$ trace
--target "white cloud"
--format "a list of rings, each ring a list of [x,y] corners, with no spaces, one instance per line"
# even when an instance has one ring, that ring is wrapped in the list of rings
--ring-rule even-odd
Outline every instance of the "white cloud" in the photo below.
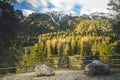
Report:
[[[25,0],[23,0],[15,0],[19,3],[23,1]]]
[[[55,4],[55,6],[59,8],[63,11],[69,13],[71,12],[75,14],[76,12],[72,11],[72,8],[75,7],[73,6],[77,4],[82,6],[80,13],[77,13],[78,14],[88,14],[94,12],[108,12],[106,8],[107,8],[107,2],[108,4],[109,0],[68,0],[70,1],[66,0],[50,0],[51,2],[51,3]]]
[[[79,4],[81,5],[81,0],[77,1],[79,0],[68,0],[70,1],[66,0],[51,0],[49,1],[57,7],[64,11],[68,11],[72,9],[74,6],[74,5]]]
[[[81,10],[81,14],[87,14],[95,12],[108,12],[107,8],[106,10],[107,6],[107,2],[108,4],[109,0],[92,0],[92,3],[91,0],[84,0],[82,4],[82,6],[83,6]]]
[[[26,2],[30,4],[33,8],[45,7],[49,4],[46,3],[49,1],[45,0],[26,0]]]
[[[25,9],[22,10],[24,16],[28,16],[30,14],[35,12],[36,11]]]
[[[30,3],[32,7],[36,8],[40,6],[40,0],[26,0],[27,3],[28,1],[29,5]]]
[[[107,9],[107,4],[109,0],[25,0],[23,1],[25,1],[31,5],[33,9],[40,9],[41,11],[39,12],[46,12],[50,11],[50,12],[54,10],[55,11],[67,13],[72,13],[76,14],[76,12],[73,10],[73,9],[75,5],[79,5],[83,7],[81,8],[80,13],[77,13],[78,14],[88,14],[94,12],[107,12],[106,7]],[[55,6],[52,8],[48,8],[48,6],[49,4],[47,3],[51,3],[51,4]],[[32,12],[29,10],[25,12],[30,12],[28,13]],[[22,1],[24,0],[22,0],[18,0],[19,2]]]

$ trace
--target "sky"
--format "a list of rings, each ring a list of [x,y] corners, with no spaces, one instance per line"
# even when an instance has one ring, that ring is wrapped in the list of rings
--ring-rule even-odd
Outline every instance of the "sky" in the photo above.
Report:
[[[108,0],[16,0],[19,2],[13,6],[15,7],[13,8],[21,10],[25,16],[27,16],[32,13],[42,13],[56,11],[60,13],[66,14],[70,14],[70,13],[74,15],[89,14],[95,12],[102,12],[106,13],[109,11],[105,8],[107,8],[107,3],[110,1]]]

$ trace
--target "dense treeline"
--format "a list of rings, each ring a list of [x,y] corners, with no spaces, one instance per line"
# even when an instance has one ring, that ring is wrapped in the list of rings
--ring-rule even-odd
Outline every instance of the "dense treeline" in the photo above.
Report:
[[[16,0],[0,0],[0,67],[15,66],[16,66],[17,55],[19,54],[16,53],[15,40],[16,42],[17,30],[19,22],[19,18],[17,16],[16,12],[13,8],[12,4],[16,2]],[[0,72],[5,73],[8,71],[0,71]],[[15,70],[10,70],[13,72],[15,72]]]
[[[77,55],[85,57],[86,56],[90,56],[97,55],[101,56],[117,54],[116,50],[117,43],[120,41],[113,40],[115,36],[113,35],[115,35],[112,28],[113,28],[109,22],[108,20],[83,20],[80,18],[76,18],[76,21],[74,21],[75,19],[73,21],[71,20],[66,23],[66,25],[70,25],[67,31],[62,29],[56,32],[52,32],[44,34],[39,35],[38,37],[38,41],[29,52],[24,52],[21,61],[20,65],[25,65],[27,66],[34,65],[38,63],[44,59],[45,58],[47,58],[49,64],[50,61],[49,61],[51,57],[58,57],[61,61],[63,57],[68,56],[72,56]],[[105,60],[109,59],[106,56]],[[34,60],[36,61],[33,61]]]

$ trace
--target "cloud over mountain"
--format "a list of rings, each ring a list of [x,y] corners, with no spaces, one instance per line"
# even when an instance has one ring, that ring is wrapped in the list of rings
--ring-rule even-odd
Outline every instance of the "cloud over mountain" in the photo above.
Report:
[[[58,11],[58,12],[67,14],[72,13],[76,15],[87,13],[87,14],[90,13],[98,11],[99,12],[107,12],[106,8],[107,6],[108,0],[68,0],[70,1],[66,0],[18,0],[19,4],[15,5],[16,10],[17,9],[20,9],[24,11],[24,15],[28,15],[28,10],[32,12],[45,12]],[[26,14],[25,12],[26,10]]]

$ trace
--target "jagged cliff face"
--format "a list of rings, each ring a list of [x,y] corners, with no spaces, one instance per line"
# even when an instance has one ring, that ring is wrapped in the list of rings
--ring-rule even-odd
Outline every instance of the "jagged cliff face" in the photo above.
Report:
[[[74,16],[72,16],[65,14],[61,14],[55,11],[52,12],[50,13],[51,12],[45,13],[50,16],[51,19],[54,23],[55,24],[58,26],[60,26],[61,23],[66,21],[73,17]]]

